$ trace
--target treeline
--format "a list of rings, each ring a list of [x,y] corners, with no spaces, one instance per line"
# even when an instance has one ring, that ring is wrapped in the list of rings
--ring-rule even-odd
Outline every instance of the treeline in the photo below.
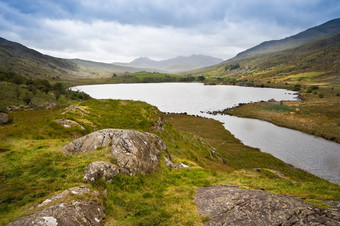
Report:
[[[29,92],[30,95],[26,95],[23,99],[25,103],[29,102],[32,97],[36,96],[39,91],[47,94],[51,92],[54,94],[56,100],[58,100],[60,97],[62,95],[67,98],[74,100],[84,100],[92,98],[87,94],[83,92],[70,90],[68,86],[60,82],[58,82],[51,84],[48,80],[44,79],[34,79],[12,72],[8,72],[0,71],[0,81],[5,82],[11,83],[17,85],[17,98],[20,99],[20,92],[19,88],[26,88]]]

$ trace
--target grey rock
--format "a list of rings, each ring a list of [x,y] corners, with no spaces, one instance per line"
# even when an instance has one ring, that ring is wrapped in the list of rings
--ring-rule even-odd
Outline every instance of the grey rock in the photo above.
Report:
[[[9,123],[9,118],[8,114],[4,113],[1,113],[0,111],[0,124],[5,124]]]
[[[70,154],[94,151],[100,146],[107,147],[111,147],[110,152],[114,155],[117,160],[117,164],[120,168],[120,172],[125,172],[130,175],[141,174],[145,174],[153,170],[156,170],[159,164],[158,159],[162,150],[167,152],[166,144],[156,135],[149,133],[144,133],[132,130],[110,129],[105,129],[103,130],[97,131],[80,138],[64,146],[61,150],[66,154]]]
[[[216,186],[199,188],[196,193],[195,200],[198,212],[205,216],[207,216],[211,219],[204,225],[340,225],[340,214],[339,210],[329,209],[320,209],[310,204],[304,203],[296,198],[288,196],[271,194],[261,190],[248,190],[242,189],[236,186],[226,185],[220,185]]]
[[[59,119],[55,121],[60,124],[66,128],[77,127],[83,130],[86,129],[78,123],[72,120],[64,119]]]
[[[164,156],[164,161],[168,167],[173,168],[179,169],[180,168],[187,168],[190,167],[184,164],[185,163],[176,164],[171,161],[171,160]]]
[[[23,217],[7,225],[10,226],[17,226],[40,225],[45,226],[68,225],[85,225],[83,226],[92,225],[100,225],[105,216],[104,211],[105,210],[103,205],[94,201],[81,201],[73,200],[72,202],[66,203],[61,203],[48,207],[29,216]]]
[[[56,107],[56,103],[54,102],[47,102],[44,104],[46,110],[47,109],[52,109]]]
[[[91,192],[89,188],[85,185],[73,187],[52,196],[41,203],[29,209],[29,211],[36,210],[36,212],[28,216],[23,217],[9,224],[10,226],[43,225],[49,226],[58,225],[100,225],[105,216],[104,212],[105,210],[104,206],[96,201],[90,200],[75,200],[79,195],[83,195]],[[91,195],[93,197],[101,198],[101,194],[97,191],[93,191]]]
[[[75,187],[71,188],[70,188],[57,194],[52,196],[36,206],[34,208],[38,207],[42,207],[48,205],[49,203],[63,200],[72,195],[82,195],[86,194],[90,192],[90,190],[87,186],[83,185]]]
[[[101,178],[107,181],[111,181],[119,172],[118,167],[110,163],[103,161],[97,161],[89,164],[86,169],[83,177],[86,182],[89,183],[94,182],[99,179]]]

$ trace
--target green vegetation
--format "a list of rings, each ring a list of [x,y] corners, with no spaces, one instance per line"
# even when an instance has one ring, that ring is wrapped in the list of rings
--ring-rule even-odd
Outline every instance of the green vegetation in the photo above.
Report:
[[[234,109],[229,110],[227,113],[233,115],[241,117],[254,118],[268,121],[277,125],[294,129],[318,136],[340,143],[340,98],[336,95],[336,91],[332,89],[320,87],[319,89],[313,88],[314,90],[318,90],[319,95],[308,92],[309,88],[304,87],[301,91],[307,91],[303,98],[303,101],[299,102],[282,102],[282,105],[276,102],[258,103],[243,105]]]
[[[164,224],[198,225],[206,220],[197,213],[193,199],[196,188],[217,184],[235,184],[250,188],[263,188],[271,192],[301,196],[322,203],[322,199],[340,200],[340,192],[339,187],[288,165],[270,155],[243,145],[229,133],[225,131],[222,125],[217,121],[182,115],[165,115],[167,122],[164,126],[164,131],[152,130],[162,114],[154,107],[142,102],[111,100],[96,100],[92,99],[78,103],[77,107],[69,108],[59,108],[52,110],[22,111],[9,112],[13,122],[0,128],[0,224],[5,224],[30,212],[29,208],[57,192],[83,183],[82,175],[87,164],[95,160],[116,161],[108,153],[107,148],[98,148],[95,152],[76,155],[63,155],[60,150],[63,146],[77,137],[90,133],[95,129],[112,128],[133,129],[155,133],[164,140],[175,162],[188,164],[191,168],[175,169],[168,168],[162,160],[157,171],[145,176],[139,175],[135,177],[120,174],[110,184],[100,180],[91,187],[102,192],[107,188],[107,196],[105,200],[107,224],[141,224],[145,225]],[[83,126],[84,130],[76,127],[66,128],[55,121],[62,118],[73,120]],[[277,170],[285,174],[286,178],[270,175],[265,169]],[[225,161],[221,161],[211,154],[212,148]],[[259,172],[251,170],[254,168],[262,168]]]
[[[43,104],[48,101],[52,101],[64,106],[70,104],[74,100],[82,100],[89,99],[90,96],[82,92],[69,90],[67,85],[65,83],[57,82],[52,83],[45,79],[32,79],[27,76],[25,76],[11,72],[0,71],[0,111],[5,111],[5,107],[11,105],[26,105],[31,104],[32,107],[36,107]]]

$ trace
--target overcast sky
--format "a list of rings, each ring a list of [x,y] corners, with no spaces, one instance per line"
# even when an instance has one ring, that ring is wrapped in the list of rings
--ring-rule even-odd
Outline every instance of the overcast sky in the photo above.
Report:
[[[0,0],[0,36],[9,40],[18,42],[46,54],[64,58],[78,58],[106,62],[128,62],[138,57],[145,56],[157,60],[166,59],[178,56],[188,56],[194,54],[203,54],[228,59],[240,52],[264,41],[283,38],[297,33],[306,29],[340,17],[340,0]]]

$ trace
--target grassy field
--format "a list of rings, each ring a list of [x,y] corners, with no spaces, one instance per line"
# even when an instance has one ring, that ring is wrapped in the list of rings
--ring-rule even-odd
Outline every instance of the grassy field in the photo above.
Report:
[[[340,90],[333,88],[321,87],[308,93],[308,88],[304,90],[303,100],[298,102],[283,102],[282,105],[277,102],[268,102],[256,103],[244,105],[228,111],[227,114],[243,117],[260,119],[268,121],[280,126],[286,127],[301,131],[328,139],[340,143],[340,98],[339,94]]]
[[[106,189],[108,194],[104,200],[106,211],[106,225],[153,225],[157,224],[178,225],[200,225],[205,219],[198,214],[193,199],[196,188],[218,184],[236,184],[248,188],[261,188],[270,192],[288,194],[303,197],[322,206],[326,206],[320,200],[340,200],[340,191],[339,187],[300,170],[296,169],[269,155],[243,145],[222,127],[217,121],[181,115],[163,115],[154,107],[141,102],[110,100],[89,100],[81,102],[73,102],[79,107],[64,114],[66,108],[62,107],[52,110],[24,111],[10,112],[13,123],[0,127],[0,226],[30,213],[29,208],[57,192],[83,183],[82,175],[87,164],[97,160],[114,161],[110,156],[107,149],[101,147],[96,152],[64,156],[60,150],[64,145],[78,137],[99,129],[112,128],[133,129],[155,133],[164,140],[175,162],[188,164],[191,168],[173,169],[166,167],[160,156],[161,164],[157,171],[145,176],[132,177],[125,175],[119,175],[110,184],[100,180],[89,186],[102,192]],[[83,130],[77,127],[65,128],[55,121],[62,118],[73,120],[83,126]],[[164,125],[164,131],[158,131],[153,129],[160,117],[165,117],[168,123]],[[284,177],[277,175],[273,170],[283,173]],[[211,150],[215,150],[219,158],[212,154]],[[255,172],[253,168],[261,168]]]

